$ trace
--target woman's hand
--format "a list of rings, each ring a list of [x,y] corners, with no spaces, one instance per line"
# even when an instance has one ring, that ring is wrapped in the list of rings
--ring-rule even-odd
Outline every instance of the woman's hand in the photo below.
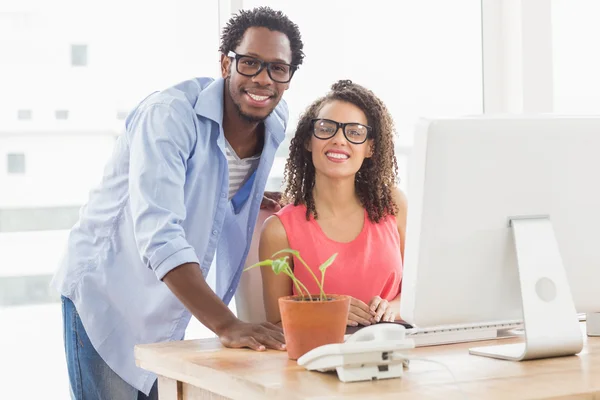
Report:
[[[369,304],[369,311],[374,313],[374,318],[375,322],[393,322],[395,318],[395,314],[390,304],[387,300],[383,299],[379,296],[374,296],[371,300]]]
[[[375,323],[375,318],[376,312],[371,310],[369,306],[362,301],[352,297],[351,298],[347,324],[349,326],[354,326],[363,325],[367,326]]]

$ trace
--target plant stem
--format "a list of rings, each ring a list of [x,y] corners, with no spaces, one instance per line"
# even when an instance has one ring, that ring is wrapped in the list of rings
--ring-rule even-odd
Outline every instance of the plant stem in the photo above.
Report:
[[[283,273],[287,275],[287,276],[291,278],[293,283],[296,288],[302,299],[303,301],[304,299],[304,294],[299,284],[300,282],[296,279],[294,275],[289,272],[288,270],[284,270]]]
[[[296,279],[299,285],[301,285],[306,292],[308,297],[309,297],[310,301],[313,301],[312,296],[308,290],[305,286],[305,285],[302,284],[302,282]]]
[[[325,294],[323,289],[323,285],[318,279],[314,273],[307,264],[301,257],[298,252],[296,256],[300,262],[304,265],[313,277],[319,287],[320,291],[320,297],[322,301],[325,298]]]
[[[324,286],[324,280],[326,268],[323,268],[321,272],[321,288],[325,287]],[[322,295],[321,301],[325,301],[325,297],[323,289],[321,292],[321,297]]]
[[[296,287],[302,298],[303,301],[304,299],[304,294],[300,288],[301,286],[306,293],[309,298],[310,301],[313,301],[311,295],[309,291],[302,282],[295,277],[291,269],[288,267],[285,271],[285,272],[293,281]]]

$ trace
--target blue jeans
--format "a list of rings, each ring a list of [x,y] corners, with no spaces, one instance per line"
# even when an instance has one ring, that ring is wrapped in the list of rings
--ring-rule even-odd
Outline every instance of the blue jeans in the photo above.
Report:
[[[96,351],[90,341],[72,301],[65,297],[62,298],[63,325],[64,343],[72,398],[76,400],[158,400],[157,385],[156,381],[148,397],[134,388],[117,375],[104,361]]]

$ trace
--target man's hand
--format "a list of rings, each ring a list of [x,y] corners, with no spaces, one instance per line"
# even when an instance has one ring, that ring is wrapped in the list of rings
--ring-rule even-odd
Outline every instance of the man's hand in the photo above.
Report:
[[[265,191],[264,194],[261,205],[260,209],[266,209],[273,212],[277,212],[281,209],[281,205],[282,193],[278,192],[269,192]]]
[[[268,322],[257,324],[252,324],[238,320],[222,329],[217,333],[222,344],[227,347],[236,348],[248,347],[257,351],[263,351],[267,348],[278,350],[285,350],[285,340],[281,328]]]
[[[380,321],[389,322],[393,322],[395,317],[395,313],[387,300],[383,299],[379,296],[375,296],[370,302],[369,307],[371,312],[375,312],[375,322],[382,322]]]
[[[375,322],[374,316],[375,318],[376,313],[369,308],[369,306],[360,300],[353,298],[351,298],[347,324],[349,326],[354,326],[363,325],[368,326]]]

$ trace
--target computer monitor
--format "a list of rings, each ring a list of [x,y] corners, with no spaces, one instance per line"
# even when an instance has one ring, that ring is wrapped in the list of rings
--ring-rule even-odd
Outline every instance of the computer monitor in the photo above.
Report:
[[[453,119],[421,120],[417,126],[408,183],[408,213],[400,313],[404,320],[419,327],[519,320],[524,322],[526,341],[521,344],[470,349],[472,354],[517,360],[576,354],[581,350],[583,338],[576,313],[600,313],[600,142],[600,117],[520,116],[478,116]]]

